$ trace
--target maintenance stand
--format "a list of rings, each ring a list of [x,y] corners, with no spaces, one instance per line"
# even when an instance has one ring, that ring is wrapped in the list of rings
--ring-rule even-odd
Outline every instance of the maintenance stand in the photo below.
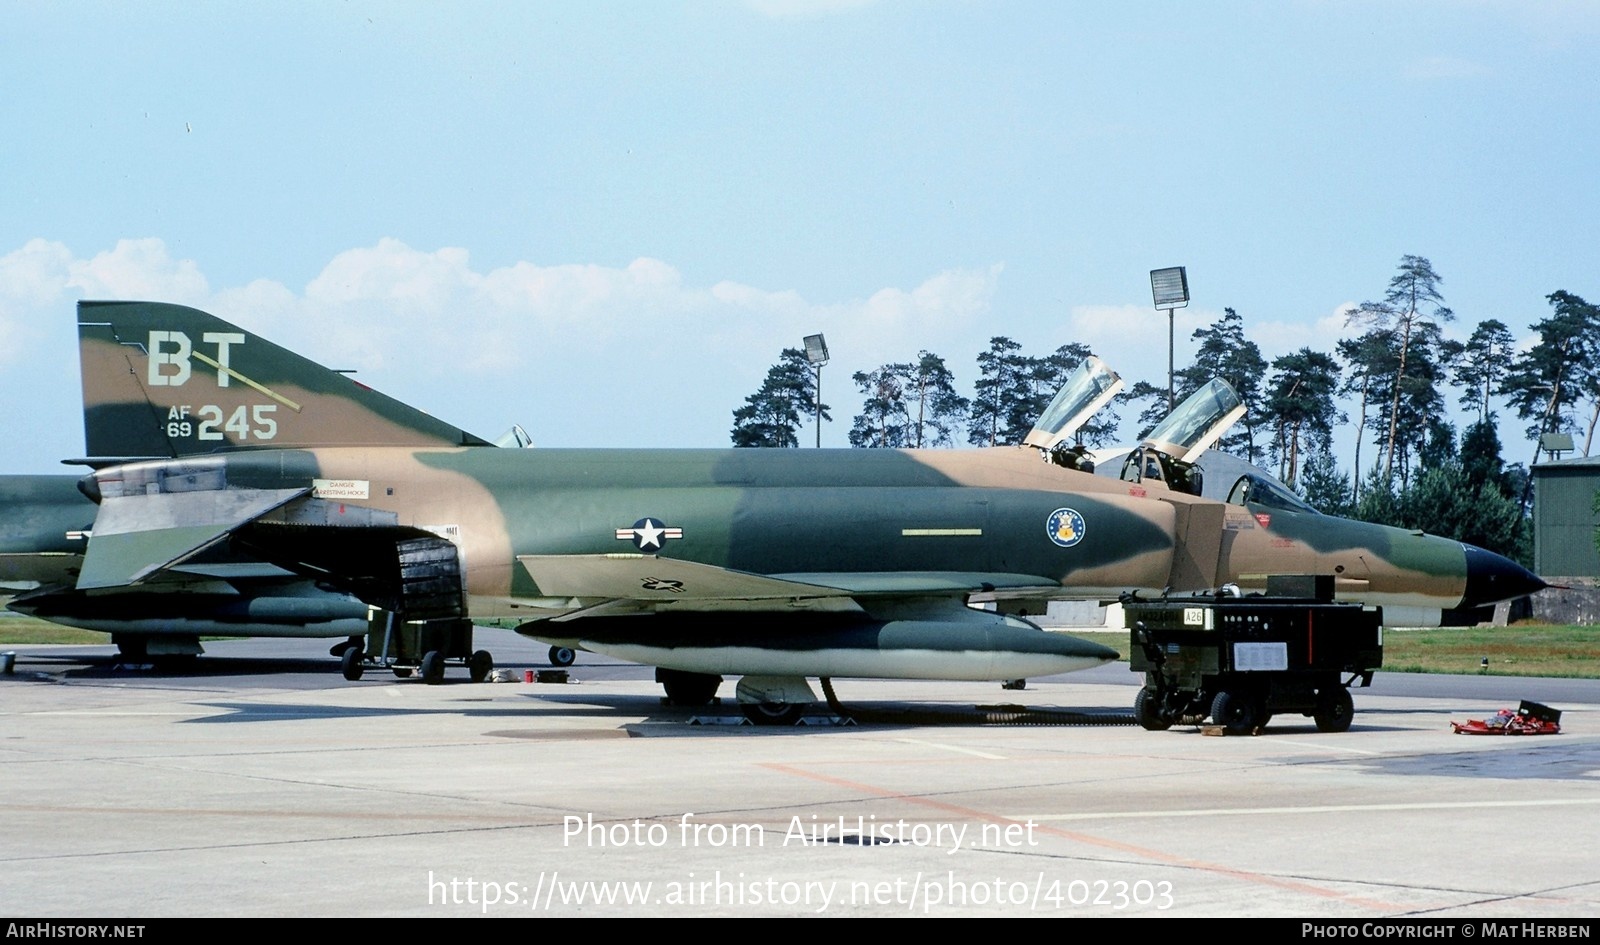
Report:
[[[1231,735],[1258,733],[1275,714],[1293,712],[1312,717],[1321,732],[1343,732],[1351,726],[1353,709],[1350,686],[1370,686],[1373,672],[1382,665],[1381,611],[1365,609],[1358,603],[1333,603],[1333,576],[1269,576],[1266,595],[1240,596],[1232,586],[1212,594],[1145,599],[1125,594],[1122,601],[1131,644],[1131,670],[1145,673],[1145,683],[1134,700],[1135,717],[1146,730],[1162,731],[1176,724],[1199,724],[1208,717]]]

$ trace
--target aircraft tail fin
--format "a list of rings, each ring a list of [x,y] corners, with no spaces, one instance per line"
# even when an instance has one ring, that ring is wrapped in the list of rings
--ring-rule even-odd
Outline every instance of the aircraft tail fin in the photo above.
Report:
[[[492,444],[205,312],[180,305],[152,302],[82,301],[78,313],[86,450],[89,457],[176,457],[249,447],[305,448],[319,446],[486,446]]]

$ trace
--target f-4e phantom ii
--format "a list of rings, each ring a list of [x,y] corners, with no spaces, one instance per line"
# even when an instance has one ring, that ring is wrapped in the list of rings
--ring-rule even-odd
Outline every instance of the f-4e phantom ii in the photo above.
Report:
[[[1339,597],[1379,606],[1447,610],[1513,599],[1545,585],[1509,559],[1455,541],[1241,497],[1238,505],[1202,499],[1140,469],[1122,481],[1041,460],[1039,447],[963,450],[499,449],[204,312],[156,302],[82,302],[79,318],[90,473],[79,486],[98,505],[79,573],[71,585],[39,589],[20,604],[66,614],[104,598],[200,591],[238,574],[293,576],[413,622],[512,617],[527,636],[655,666],[671,697],[680,702],[709,701],[724,675],[740,676],[739,700],[756,721],[788,720],[814,698],[808,677],[1008,680],[1085,668],[1115,658],[1105,646],[1038,628],[1016,612],[1042,613],[1047,601],[1264,584],[1267,574],[1333,574]]]

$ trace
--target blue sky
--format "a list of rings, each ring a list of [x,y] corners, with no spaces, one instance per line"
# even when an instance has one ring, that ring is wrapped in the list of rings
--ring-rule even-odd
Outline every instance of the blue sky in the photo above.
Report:
[[[0,394],[9,406],[6,472],[48,472],[82,451],[73,303],[80,298],[149,298],[200,306],[486,437],[520,421],[543,446],[726,446],[732,414],[785,347],[823,330],[833,352],[823,389],[836,414],[823,445],[842,446],[859,401],[848,375],[928,349],[945,357],[966,389],[989,336],[1008,335],[1037,355],[1074,340],[1088,344],[1129,379],[1165,384],[1165,319],[1150,306],[1149,269],[1187,265],[1195,301],[1177,316],[1181,362],[1192,330],[1234,307],[1269,358],[1306,346],[1332,351],[1347,306],[1380,296],[1405,253],[1432,260],[1462,339],[1483,318],[1504,320],[1525,344],[1555,289],[1600,299],[1599,7],[1581,2],[978,3],[974,2],[355,3],[10,3],[0,13]],[[1507,458],[1525,462],[1532,449],[1513,422],[1505,428]],[[1348,464],[1355,431],[1343,429],[1337,447]]]

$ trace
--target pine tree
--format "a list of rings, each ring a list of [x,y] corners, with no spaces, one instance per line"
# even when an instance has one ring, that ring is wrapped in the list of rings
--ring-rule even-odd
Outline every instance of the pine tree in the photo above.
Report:
[[[1384,475],[1392,475],[1401,409],[1401,400],[1414,345],[1437,344],[1440,324],[1454,319],[1454,313],[1444,305],[1439,286],[1443,279],[1434,272],[1429,261],[1423,257],[1407,255],[1402,257],[1398,272],[1391,280],[1383,302],[1367,302],[1346,312],[1347,324],[1359,323],[1392,330],[1398,343],[1398,359],[1388,415],[1388,429],[1385,441]],[[1432,335],[1425,333],[1431,327]]]
[[[780,361],[770,368],[760,390],[746,398],[746,405],[733,411],[734,426],[730,432],[734,447],[799,447],[798,430],[804,417],[816,418],[820,409],[822,420],[830,420],[827,404],[818,405],[815,372],[802,351],[788,347],[780,353]]]

